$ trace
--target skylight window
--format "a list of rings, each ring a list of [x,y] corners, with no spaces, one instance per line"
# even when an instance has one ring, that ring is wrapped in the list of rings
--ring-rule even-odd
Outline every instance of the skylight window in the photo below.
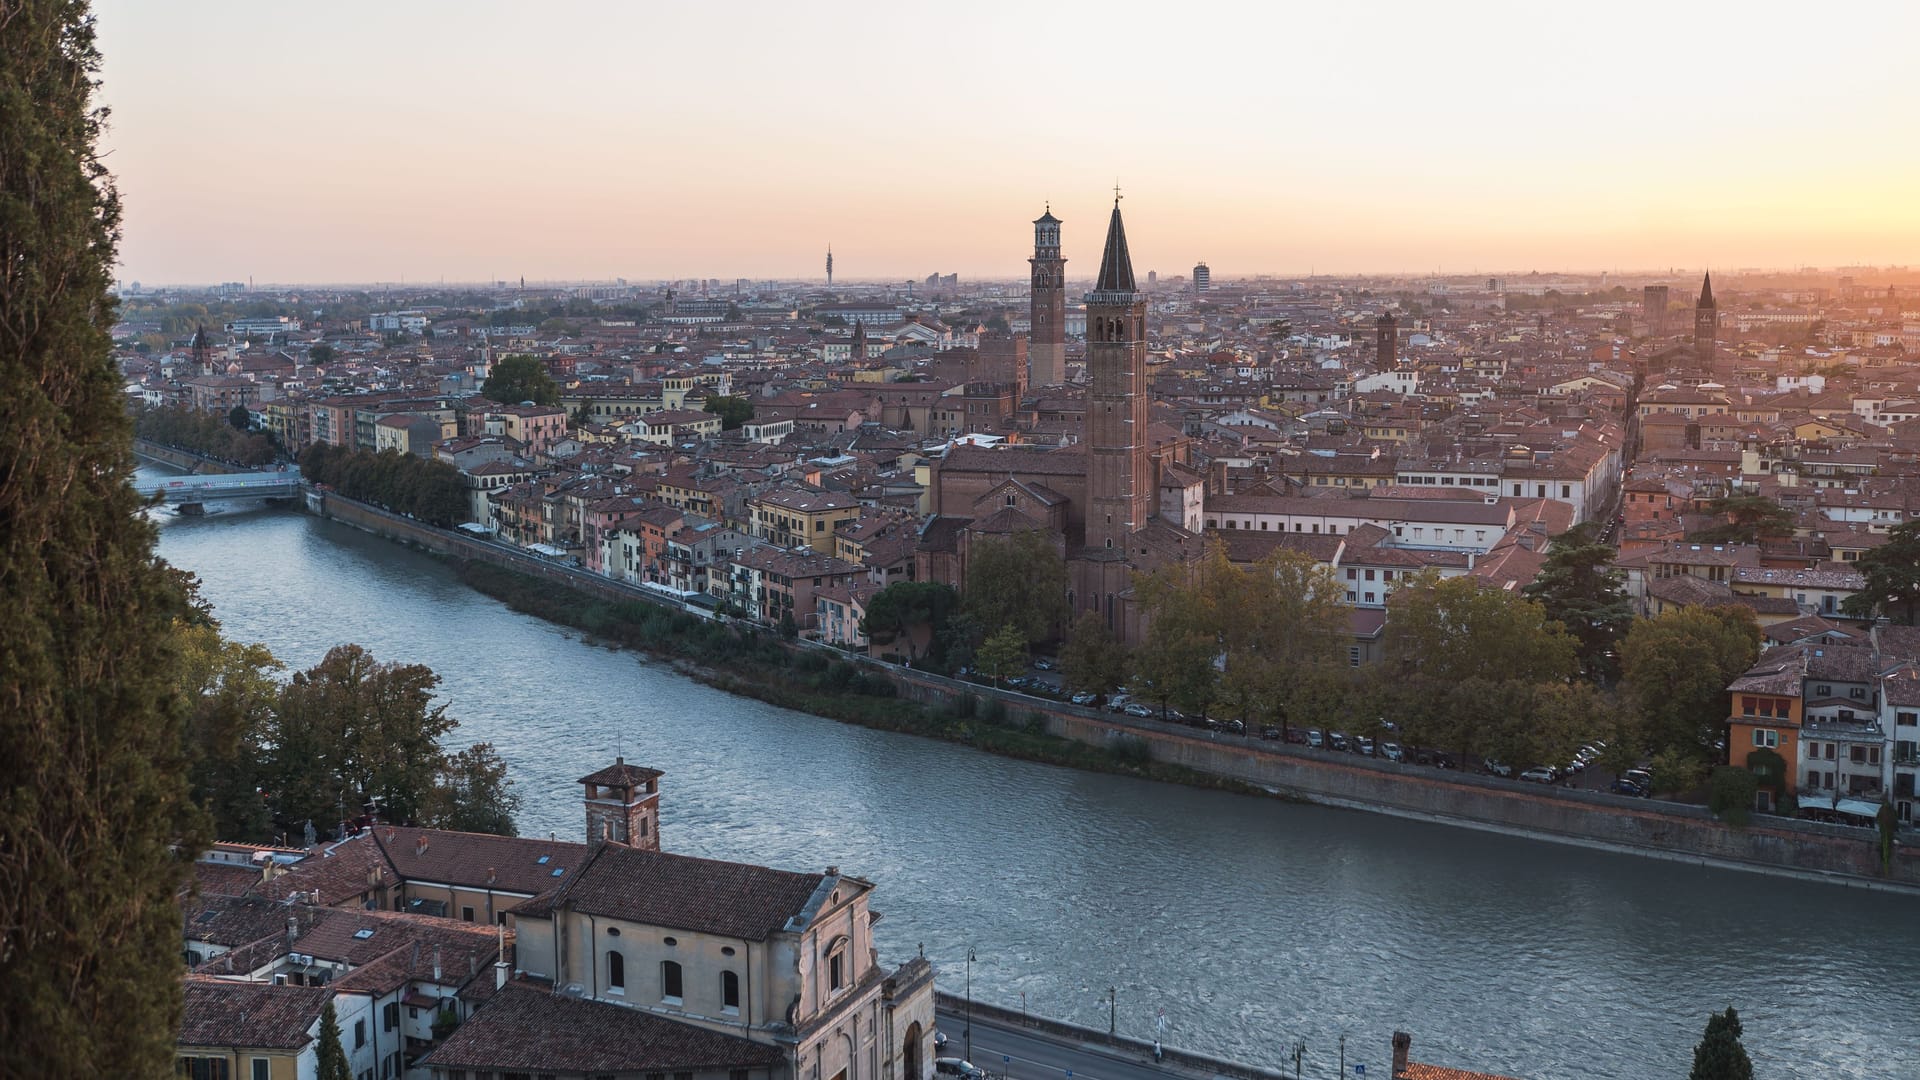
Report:
[[[549,862],[550,856],[546,855],[541,855],[536,861],[538,865],[544,865]]]
[[[565,871],[565,867],[557,867],[551,871],[551,876],[555,877],[559,877],[563,875]]]
[[[357,939],[362,940],[366,940],[371,938],[375,932],[373,928],[363,928],[356,931],[353,936]]]

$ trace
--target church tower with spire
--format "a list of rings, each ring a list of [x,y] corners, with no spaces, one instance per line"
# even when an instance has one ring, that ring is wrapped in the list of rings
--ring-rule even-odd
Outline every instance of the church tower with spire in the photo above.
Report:
[[[1717,309],[1711,286],[1711,276],[1709,271],[1705,276],[1695,310],[1694,329],[1694,346],[1696,365],[1704,371],[1711,371],[1715,361],[1717,329]]]
[[[1088,389],[1085,433],[1088,457],[1088,501],[1085,536],[1087,558],[1124,558],[1128,536],[1146,526],[1154,498],[1148,443],[1149,405],[1146,380],[1145,296],[1137,290],[1117,194],[1094,290],[1086,295]]]
[[[1035,233],[1034,255],[1030,259],[1030,328],[1028,344],[1028,386],[1058,385],[1065,380],[1065,320],[1064,259],[1061,254],[1060,221],[1051,214],[1049,204],[1041,218],[1034,221]]]

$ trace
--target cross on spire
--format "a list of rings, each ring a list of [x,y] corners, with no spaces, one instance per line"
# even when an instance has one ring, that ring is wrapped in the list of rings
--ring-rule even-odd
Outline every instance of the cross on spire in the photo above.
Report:
[[[1115,204],[1117,208],[1119,202],[1123,197],[1120,186],[1117,180],[1114,188],[1115,194]]]

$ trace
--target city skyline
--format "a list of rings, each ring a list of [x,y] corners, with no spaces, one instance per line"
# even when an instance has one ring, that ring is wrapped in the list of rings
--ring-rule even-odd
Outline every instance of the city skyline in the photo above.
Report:
[[[218,5],[196,20],[119,2],[101,5],[102,100],[115,110],[105,141],[126,208],[121,277],[148,282],[344,282],[820,277],[832,243],[838,281],[895,281],[937,272],[1020,280],[1031,221],[1049,203],[1061,219],[1070,274],[1092,260],[1116,178],[1133,202],[1137,265],[1171,277],[1204,260],[1221,279],[1262,274],[1657,272],[1661,268],[1901,265],[1920,260],[1920,150],[1899,137],[1898,46],[1920,23],[1910,8],[1875,9],[1871,35],[1853,18],[1788,23],[1761,9],[1737,19],[1636,5],[1603,24],[1577,14],[1498,7],[1444,17],[1412,6],[1379,13],[1217,11],[1172,22],[1146,7],[966,11],[964,18],[873,10],[828,24],[791,25],[770,8],[722,23],[697,11],[597,9],[562,26],[494,5],[317,15]],[[1107,116],[1115,72],[1123,78],[1124,125]]]

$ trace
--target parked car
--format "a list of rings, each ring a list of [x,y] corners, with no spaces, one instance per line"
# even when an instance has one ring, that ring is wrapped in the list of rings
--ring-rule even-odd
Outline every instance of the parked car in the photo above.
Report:
[[[933,1046],[936,1057],[945,1056],[943,1052],[948,1048],[948,1038],[945,1033],[936,1030],[933,1039]]]
[[[1307,729],[1305,737],[1306,743],[1309,747],[1317,749],[1324,747],[1324,738],[1322,732],[1316,729]]]
[[[1380,756],[1394,762],[1402,762],[1404,758],[1404,752],[1398,743],[1387,742],[1380,745]]]
[[[1154,711],[1147,706],[1138,702],[1127,702],[1123,708],[1124,714],[1138,718],[1150,718],[1154,716]]]
[[[1636,797],[1648,797],[1648,790],[1632,780],[1622,777],[1614,779],[1608,788],[1613,793]]]
[[[1305,745],[1308,741],[1308,733],[1304,729],[1294,728],[1287,728],[1284,733],[1284,738],[1287,743]]]
[[[1266,726],[1261,729],[1260,738],[1267,740],[1278,740],[1282,738],[1282,732],[1280,728],[1272,726]]]
[[[1650,793],[1652,785],[1652,776],[1648,770],[1637,768],[1627,770],[1621,777],[1639,786]]]
[[[1348,750],[1348,738],[1344,733],[1334,732],[1327,736],[1328,745],[1332,750],[1344,752]]]
[[[1219,722],[1219,727],[1230,733],[1235,734],[1244,735],[1246,730],[1243,721],[1236,719],[1228,719]]]
[[[1098,695],[1088,692],[1081,692],[1073,695],[1070,700],[1073,704],[1085,706],[1094,704],[1098,700]]]
[[[1505,778],[1511,778],[1514,772],[1511,766],[1488,758],[1484,763],[1485,771],[1493,775]]]
[[[1118,712],[1122,712],[1131,699],[1126,693],[1119,693],[1109,698],[1106,707],[1108,711]]]
[[[1042,671],[1054,671],[1055,665],[1051,659],[1044,657],[1033,659],[1032,666],[1035,670]]]
[[[1376,747],[1375,740],[1370,737],[1362,736],[1357,739],[1355,745],[1358,753],[1370,756],[1374,755],[1376,751]]]
[[[957,1058],[937,1058],[934,1063],[936,1075],[941,1076],[959,1078],[959,1080],[985,1080],[986,1072],[968,1061]]]
[[[1544,766],[1539,766],[1527,770],[1521,774],[1519,778],[1524,781],[1548,784],[1553,783],[1557,778],[1554,768]]]

